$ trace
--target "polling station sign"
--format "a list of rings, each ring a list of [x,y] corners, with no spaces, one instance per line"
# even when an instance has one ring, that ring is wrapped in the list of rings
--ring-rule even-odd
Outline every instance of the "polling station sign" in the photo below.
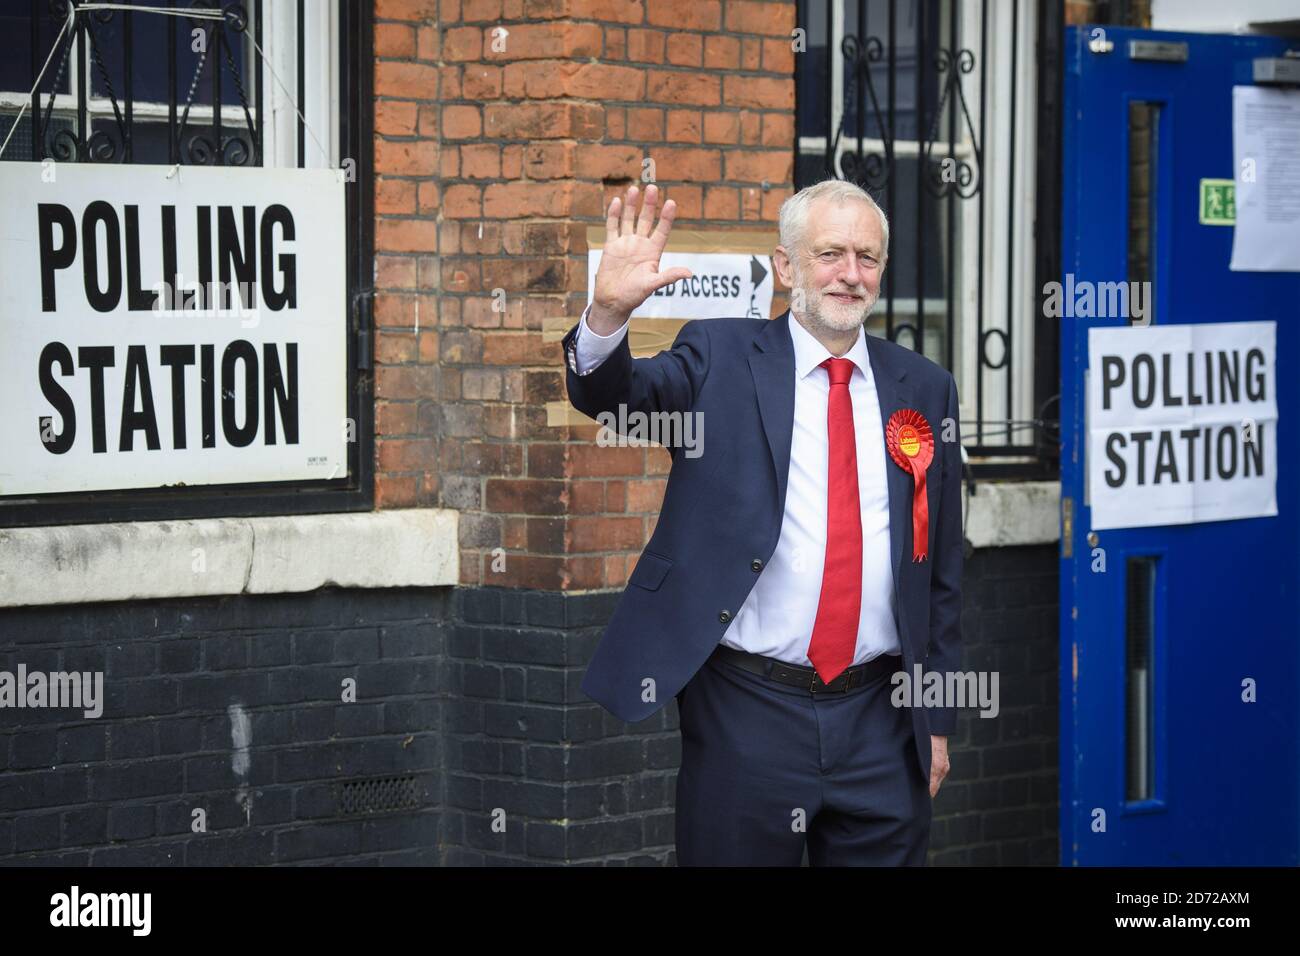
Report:
[[[659,289],[632,313],[632,317],[691,319],[720,318],[769,318],[773,294],[771,258],[765,255],[702,251],[666,251],[661,255],[660,272],[683,266],[692,272],[692,276]],[[589,249],[588,277],[588,302],[593,298],[595,282],[602,252],[598,247]]]
[[[0,179],[0,495],[336,478],[347,476],[345,219],[343,184],[332,170],[255,169],[2,162]]]
[[[1276,322],[1235,322],[1090,329],[1087,383],[1088,435],[1088,497],[1095,530],[1177,524],[1276,515],[1278,412],[1276,400]]]

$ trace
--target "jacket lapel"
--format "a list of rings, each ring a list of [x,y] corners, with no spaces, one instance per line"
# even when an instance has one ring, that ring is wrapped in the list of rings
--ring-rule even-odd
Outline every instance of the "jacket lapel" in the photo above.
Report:
[[[762,423],[774,468],[778,491],[778,516],[784,513],[792,438],[795,390],[793,345],[789,328],[790,314],[788,309],[783,315],[764,324],[754,341],[755,351],[748,357]]]
[[[896,597],[901,583],[901,567],[912,519],[912,502],[913,492],[911,475],[894,462],[886,449],[884,458],[887,475],[890,521],[891,555]],[[889,420],[896,411],[910,406],[913,398],[910,387],[904,380],[906,372],[890,359],[882,340],[867,334],[866,342],[882,419],[882,434],[887,428]]]

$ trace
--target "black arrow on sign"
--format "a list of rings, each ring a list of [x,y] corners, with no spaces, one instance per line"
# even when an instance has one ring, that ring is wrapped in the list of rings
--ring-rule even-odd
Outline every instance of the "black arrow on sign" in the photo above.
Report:
[[[747,317],[758,318],[765,318],[759,312],[756,302],[757,289],[768,274],[766,269],[756,256],[751,256],[751,293],[749,305],[747,312]]]

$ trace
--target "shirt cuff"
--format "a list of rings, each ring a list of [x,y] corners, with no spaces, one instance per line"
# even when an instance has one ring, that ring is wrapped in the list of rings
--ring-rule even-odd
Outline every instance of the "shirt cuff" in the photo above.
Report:
[[[573,347],[576,373],[580,375],[588,374],[601,364],[619,345],[629,328],[630,318],[617,330],[607,335],[597,334],[587,326],[586,319],[592,304],[588,304],[582,315]]]

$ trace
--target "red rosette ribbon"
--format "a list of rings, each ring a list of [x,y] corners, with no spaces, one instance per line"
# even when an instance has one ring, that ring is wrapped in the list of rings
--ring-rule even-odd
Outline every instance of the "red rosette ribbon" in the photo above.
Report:
[[[885,436],[889,455],[898,466],[911,473],[914,479],[913,516],[913,562],[926,560],[928,543],[928,500],[926,490],[926,470],[933,459],[934,441],[930,425],[920,413],[913,409],[900,409],[891,416],[887,424]]]

